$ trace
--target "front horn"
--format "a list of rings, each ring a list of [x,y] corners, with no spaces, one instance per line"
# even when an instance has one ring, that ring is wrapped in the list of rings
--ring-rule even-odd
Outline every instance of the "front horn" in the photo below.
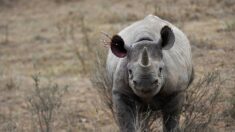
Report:
[[[145,46],[141,56],[141,61],[140,61],[142,66],[149,66],[150,64],[149,56],[148,55],[147,49]]]

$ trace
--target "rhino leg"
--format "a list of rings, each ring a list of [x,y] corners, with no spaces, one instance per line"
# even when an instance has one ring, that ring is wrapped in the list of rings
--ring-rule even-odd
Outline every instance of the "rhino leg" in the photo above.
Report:
[[[163,129],[164,132],[180,132],[179,126],[178,121],[179,123],[179,116],[177,115],[164,115],[163,120],[164,124]]]
[[[134,121],[134,110],[133,103],[131,103],[127,96],[121,94],[117,92],[113,92],[112,99],[113,97],[114,110],[117,121],[119,125],[120,131],[123,132],[135,132]]]
[[[164,123],[163,130],[165,132],[180,132],[179,124],[180,114],[183,104],[183,103],[185,96],[183,92],[182,92],[175,94],[171,96],[166,104],[163,108],[162,113],[163,111],[163,125]]]

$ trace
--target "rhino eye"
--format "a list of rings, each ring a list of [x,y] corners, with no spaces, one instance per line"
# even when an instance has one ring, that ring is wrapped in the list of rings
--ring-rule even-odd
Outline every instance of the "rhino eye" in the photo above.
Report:
[[[131,79],[133,78],[132,70],[129,69],[128,72],[130,80]]]

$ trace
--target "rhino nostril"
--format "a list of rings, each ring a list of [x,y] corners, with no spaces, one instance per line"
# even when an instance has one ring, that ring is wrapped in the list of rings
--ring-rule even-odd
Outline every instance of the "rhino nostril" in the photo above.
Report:
[[[158,80],[159,79],[155,80],[152,84],[154,85],[158,85]]]
[[[160,67],[159,68],[159,73],[162,73],[162,69],[164,68]]]
[[[134,87],[137,83],[134,79],[133,82]]]

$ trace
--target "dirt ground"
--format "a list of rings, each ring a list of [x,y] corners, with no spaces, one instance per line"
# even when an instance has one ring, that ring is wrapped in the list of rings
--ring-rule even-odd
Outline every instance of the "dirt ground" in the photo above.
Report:
[[[41,80],[40,84],[45,85],[49,82],[57,83],[60,87],[68,86],[67,92],[63,95],[61,105],[56,111],[53,117],[52,131],[84,132],[97,131],[105,132],[116,131],[117,128],[110,116],[100,108],[103,107],[95,89],[91,84],[89,77],[94,58],[91,54],[97,50],[101,49],[106,50],[100,41],[104,37],[101,32],[106,32],[111,36],[133,22],[143,18],[149,14],[154,14],[171,22],[184,31],[191,41],[196,78],[206,73],[216,70],[220,72],[222,78],[227,79],[222,87],[221,110],[224,116],[219,123],[212,125],[218,131],[235,131],[235,122],[230,116],[228,111],[232,108],[231,100],[235,87],[235,2],[232,0],[200,0],[196,1],[192,0],[131,0],[127,1],[123,0],[23,0],[0,0],[0,107],[0,131],[28,132],[40,130],[34,121],[35,117],[30,111],[27,98],[31,93],[34,86],[32,76],[36,74],[40,74]]]

